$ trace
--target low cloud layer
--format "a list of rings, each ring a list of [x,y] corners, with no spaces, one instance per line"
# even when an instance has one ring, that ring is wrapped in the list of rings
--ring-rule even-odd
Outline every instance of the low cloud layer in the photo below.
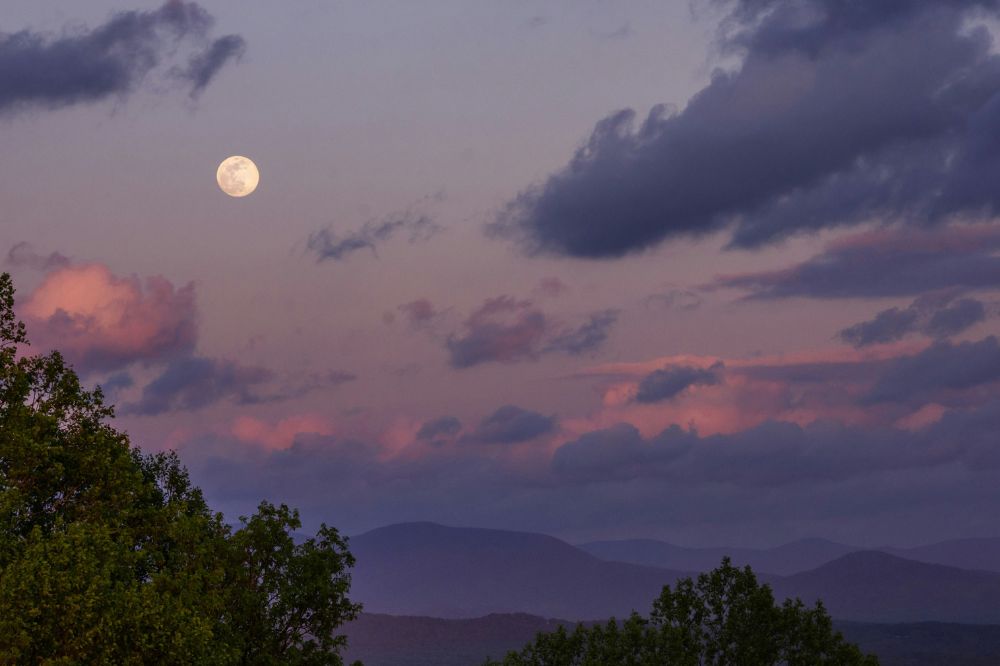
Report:
[[[170,0],[157,9],[148,11],[129,11],[116,13],[104,24],[88,30],[65,30],[58,38],[26,30],[0,35],[0,112],[34,106],[54,108],[124,96],[132,92],[156,69],[168,69],[170,76],[188,86],[191,95],[197,95],[206,87],[225,64],[243,52],[245,42],[239,35],[229,35],[213,40],[208,37],[213,21],[211,15],[196,3],[179,0]],[[184,65],[169,63],[186,55],[188,59]]]
[[[635,110],[617,111],[597,123],[590,137],[562,170],[520,193],[503,211],[490,231],[518,240],[527,250],[582,257],[613,257],[641,251],[673,238],[694,237],[725,230],[733,247],[755,247],[800,233],[877,220],[918,225],[943,222],[956,216],[993,216],[1000,202],[1000,145],[994,140],[1000,131],[1000,62],[987,29],[968,26],[978,11],[993,19],[998,5],[991,0],[958,0],[951,2],[844,3],[837,0],[745,0],[735,3],[718,40],[722,52],[743,55],[742,65],[731,71],[717,70],[708,85],[692,97],[682,110],[659,105],[639,122]]]

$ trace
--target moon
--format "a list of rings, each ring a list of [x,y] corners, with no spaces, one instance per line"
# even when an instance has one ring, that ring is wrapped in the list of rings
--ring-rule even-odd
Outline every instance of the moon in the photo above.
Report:
[[[218,185],[223,192],[232,197],[244,197],[250,194],[257,188],[259,181],[259,172],[257,167],[251,159],[243,156],[235,155],[227,158],[220,163],[216,174]]]

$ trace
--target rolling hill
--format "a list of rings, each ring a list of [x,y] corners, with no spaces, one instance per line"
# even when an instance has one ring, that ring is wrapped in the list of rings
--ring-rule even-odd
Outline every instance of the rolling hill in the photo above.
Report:
[[[821,599],[833,617],[838,619],[871,622],[905,622],[928,621],[994,624],[1000,624],[1000,574],[962,569],[913,561],[878,551],[860,551],[846,555],[813,570],[774,580],[772,584],[776,598],[796,596],[808,603]]]
[[[619,561],[650,566],[692,571],[706,571],[717,567],[724,556],[729,556],[736,566],[750,565],[755,572],[782,575],[786,575],[814,568],[858,549],[853,547],[821,539],[805,539],[770,549],[757,549],[722,547],[700,548],[690,548],[678,546],[662,541],[637,539],[638,540],[599,541],[582,544],[578,547],[587,552],[602,559]]]
[[[555,538],[539,534],[483,529],[447,527],[431,523],[408,523],[385,527],[351,538],[350,547],[358,562],[353,572],[352,597],[364,603],[367,612],[456,618],[469,618],[495,613],[521,612],[576,620],[628,615],[633,609],[646,613],[662,587],[682,576],[682,572],[601,560]]]
[[[646,614],[663,585],[686,575],[683,571],[603,560],[551,536],[511,531],[447,527],[431,523],[406,523],[380,528],[351,539],[351,549],[358,561],[353,574],[352,598],[364,603],[366,612],[451,618],[473,618],[495,613],[526,613],[575,621],[625,616],[633,610]],[[787,576],[757,576],[774,587],[776,598],[799,597],[808,603],[821,598],[836,619],[872,622],[906,622],[927,621],[1000,624],[1000,574],[919,562],[878,551],[857,551],[843,555],[812,569]],[[800,541],[796,557],[830,547],[826,541],[803,546]]]

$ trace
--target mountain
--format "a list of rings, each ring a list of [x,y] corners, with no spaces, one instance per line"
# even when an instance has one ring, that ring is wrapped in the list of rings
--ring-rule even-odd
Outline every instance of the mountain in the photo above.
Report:
[[[776,598],[798,597],[809,604],[820,598],[832,616],[837,619],[873,622],[902,622],[929,621],[1000,624],[1000,574],[962,569],[913,561],[878,551],[860,551],[843,556],[818,568],[771,581]]]
[[[706,571],[718,566],[723,556],[729,556],[736,566],[750,565],[757,573],[788,575],[816,568],[849,553],[866,549],[814,538],[795,541],[775,548],[759,549],[726,547],[692,548],[678,546],[662,541],[643,539],[589,542],[577,546],[598,558],[649,566],[690,571]],[[1000,573],[1000,538],[974,538],[951,540],[913,548],[881,547],[874,549],[907,559],[934,564]]]
[[[663,586],[689,574],[677,570],[604,560],[555,538],[540,534],[484,529],[447,527],[431,523],[410,523],[385,527],[351,538],[350,547],[357,560],[352,576],[352,598],[363,603],[366,612],[399,615],[418,615],[445,618],[472,618],[495,613],[526,613],[575,621],[625,616],[633,610],[646,614]],[[843,555],[812,569],[787,576],[759,575],[760,580],[771,584],[777,598],[798,597],[809,603],[821,598],[835,619],[871,622],[922,622],[1000,623],[1000,574],[919,562],[878,551],[858,551]],[[798,549],[788,549],[803,561],[806,554],[832,548],[828,542],[798,542]]]
[[[466,666],[480,664],[488,657],[498,658],[508,651],[522,648],[540,631],[553,631],[559,624],[572,625],[572,623],[521,614],[496,614],[473,619],[452,620],[427,617],[376,615],[366,613],[345,627],[348,640],[345,664],[360,658],[364,663],[385,666]],[[934,623],[878,624],[836,621],[835,625],[847,639],[860,645],[864,652],[877,654],[883,666],[994,666],[1000,662],[1000,626]]]
[[[946,541],[913,548],[894,548],[888,547],[879,549],[907,559],[967,569],[1000,572],[1000,538],[972,538]]]
[[[821,539],[804,539],[769,549],[755,549],[726,547],[690,548],[676,546],[662,541],[637,539],[635,540],[599,541],[582,544],[577,547],[599,558],[642,565],[698,572],[711,570],[719,565],[723,557],[729,556],[735,566],[751,566],[755,572],[782,575],[787,575],[814,568],[858,549],[853,547]]]
[[[646,614],[664,584],[671,584],[685,573],[670,570],[602,560],[555,538],[539,534],[472,528],[455,528],[429,523],[407,523],[380,528],[350,539],[350,549],[358,561],[352,573],[352,598],[363,603],[367,612],[401,615],[426,615],[449,618],[469,618],[495,613],[521,612],[576,620],[628,615],[633,609]]]

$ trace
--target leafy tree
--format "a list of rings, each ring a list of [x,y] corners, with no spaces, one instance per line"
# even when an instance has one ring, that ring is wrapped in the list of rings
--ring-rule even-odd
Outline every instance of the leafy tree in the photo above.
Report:
[[[345,538],[324,525],[315,538],[296,544],[289,531],[301,527],[297,512],[265,503],[235,531],[209,507],[174,453],[146,454],[132,447],[126,434],[110,426],[114,410],[105,404],[100,389],[88,392],[58,352],[35,356],[21,354],[27,344],[25,329],[14,313],[14,290],[9,274],[0,275],[0,663],[71,664],[343,664],[338,652],[345,642],[335,628],[355,617],[361,608],[348,599],[352,561]]]
[[[809,609],[798,599],[776,604],[770,586],[759,584],[750,567],[738,569],[725,557],[720,567],[693,580],[689,578],[681,579],[674,588],[664,587],[648,619],[634,613],[620,625],[613,619],[604,625],[578,626],[571,632],[562,627],[551,633],[540,633],[535,640],[520,652],[511,652],[501,662],[487,661],[488,666],[878,666],[875,656],[867,656],[833,629],[831,620],[821,603]]]

